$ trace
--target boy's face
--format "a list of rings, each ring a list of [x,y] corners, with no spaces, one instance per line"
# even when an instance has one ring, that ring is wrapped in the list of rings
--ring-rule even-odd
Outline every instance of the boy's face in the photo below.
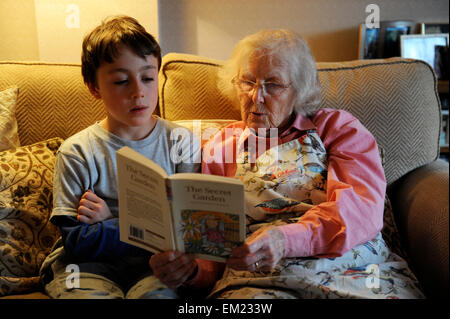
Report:
[[[97,87],[88,86],[91,92],[97,99],[102,99],[105,105],[107,114],[106,125],[107,130],[121,137],[131,139],[138,139],[146,137],[157,122],[152,116],[158,101],[158,60],[151,54],[144,59],[137,55],[130,49],[123,45],[119,52],[119,57],[112,63],[103,62],[97,70]]]

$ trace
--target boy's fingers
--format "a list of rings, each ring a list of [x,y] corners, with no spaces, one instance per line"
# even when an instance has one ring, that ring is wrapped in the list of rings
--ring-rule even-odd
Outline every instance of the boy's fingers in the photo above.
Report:
[[[170,279],[171,275],[182,269],[191,263],[195,263],[195,257],[192,255],[185,254],[181,252],[177,251],[169,251],[153,255],[150,260],[150,265],[155,273],[166,276],[169,275]]]
[[[92,210],[85,206],[79,206],[78,210],[77,210],[79,215],[83,215],[89,218],[92,218],[93,216],[93,212]]]
[[[96,194],[89,190],[83,194],[82,198],[89,200],[93,202],[97,203],[101,200],[100,199]]]
[[[173,284],[181,284],[190,276],[197,266],[195,259],[193,260],[186,258],[184,258],[184,259],[176,263],[177,264],[173,263],[173,268],[171,269],[166,269],[165,273],[166,277],[166,281],[170,282]]]
[[[174,253],[176,252],[174,251],[167,251],[165,252],[159,253],[152,256],[150,260],[151,264],[152,267],[157,268],[164,266],[176,259],[177,257]]]
[[[84,215],[79,215],[81,214],[77,215],[77,220],[80,222],[90,224],[92,223],[91,219]]]
[[[184,255],[181,256],[175,261],[174,262],[175,271],[186,269],[187,267],[191,267],[192,265],[196,265],[196,262],[194,257],[193,256],[184,254]]]
[[[87,209],[88,209],[93,213],[100,210],[101,206],[101,204],[92,200],[88,199],[81,199],[79,203],[79,207],[84,207]]]
[[[167,283],[168,287],[173,289],[176,288],[181,285],[189,278],[191,274],[195,271],[196,263],[192,263],[185,267],[181,268],[176,272],[172,278],[168,278]]]
[[[86,199],[82,198],[79,202],[79,207],[84,207],[90,209],[92,209],[92,202]]]

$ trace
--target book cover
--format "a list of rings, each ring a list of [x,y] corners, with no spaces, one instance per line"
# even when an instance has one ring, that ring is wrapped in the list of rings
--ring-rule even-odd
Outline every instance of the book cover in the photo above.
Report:
[[[244,188],[242,182],[236,179],[218,176],[195,173],[180,173],[168,176],[164,170],[157,164],[128,147],[124,147],[117,152],[117,161],[119,193],[119,212],[120,240],[148,250],[155,253],[170,250],[178,250],[183,252],[195,254],[197,258],[201,258],[224,262],[235,246],[242,244],[245,239],[245,219]]]

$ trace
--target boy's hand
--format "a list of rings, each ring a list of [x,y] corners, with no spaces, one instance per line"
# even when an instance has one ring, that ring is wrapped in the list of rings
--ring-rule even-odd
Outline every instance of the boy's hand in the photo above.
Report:
[[[149,263],[156,277],[163,283],[170,288],[173,289],[178,287],[185,283],[190,276],[193,275],[197,265],[194,255],[184,253],[177,251],[166,251],[166,252],[155,254],[151,256]]]
[[[89,224],[93,224],[113,217],[105,201],[99,197],[94,193],[90,190],[87,190],[82,196],[79,202],[78,213],[77,219],[81,222]]]

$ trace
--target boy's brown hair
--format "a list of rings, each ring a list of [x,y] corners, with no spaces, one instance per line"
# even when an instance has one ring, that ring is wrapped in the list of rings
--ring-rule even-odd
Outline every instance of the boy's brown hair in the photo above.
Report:
[[[85,84],[97,87],[96,72],[102,62],[112,63],[118,56],[120,46],[124,45],[131,49],[139,56],[143,58],[149,55],[153,55],[158,60],[158,71],[161,65],[161,50],[159,45],[152,35],[147,32],[143,26],[139,24],[137,20],[128,16],[121,15],[111,17],[106,19],[97,27],[85,36],[82,45],[82,54],[81,58],[82,64],[82,74]]]

